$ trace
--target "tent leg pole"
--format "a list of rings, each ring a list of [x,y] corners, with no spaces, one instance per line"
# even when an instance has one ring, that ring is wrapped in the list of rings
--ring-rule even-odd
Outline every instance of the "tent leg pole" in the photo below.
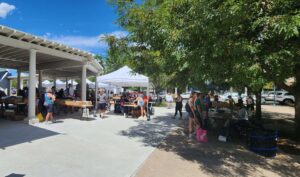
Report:
[[[95,108],[94,112],[94,116],[95,118],[97,113],[97,109],[98,101],[97,103],[98,97],[98,85],[97,76],[99,75],[96,75],[95,86],[95,106],[94,110]]]
[[[148,97],[147,104],[147,121],[150,121],[150,114],[149,109],[150,101],[149,88],[149,84],[148,82],[147,89],[147,99]]]

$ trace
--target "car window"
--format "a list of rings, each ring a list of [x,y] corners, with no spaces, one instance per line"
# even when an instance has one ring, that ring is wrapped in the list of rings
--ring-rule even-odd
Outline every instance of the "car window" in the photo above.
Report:
[[[277,95],[282,95],[282,93],[277,93]]]
[[[293,96],[293,94],[291,93],[287,93],[284,95],[289,96]]]

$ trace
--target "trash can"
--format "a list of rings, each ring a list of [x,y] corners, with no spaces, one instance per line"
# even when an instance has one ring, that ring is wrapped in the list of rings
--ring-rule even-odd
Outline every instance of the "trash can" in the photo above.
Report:
[[[267,130],[254,130],[250,132],[249,137],[249,149],[254,152],[260,155],[267,157],[272,157],[276,156],[277,150],[277,143],[278,133],[277,131]]]

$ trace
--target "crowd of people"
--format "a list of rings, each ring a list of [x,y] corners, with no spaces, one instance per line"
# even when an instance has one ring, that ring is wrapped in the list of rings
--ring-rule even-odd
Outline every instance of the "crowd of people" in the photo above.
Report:
[[[114,95],[120,98],[115,100],[115,113],[123,113],[121,114],[128,113],[129,108],[124,105],[129,104],[135,105],[133,107],[133,109],[139,112],[139,114],[137,114],[143,117],[146,116],[146,109],[148,101],[148,97],[146,96],[142,93],[130,93],[126,92],[120,95]],[[106,95],[104,89],[103,91],[102,89],[98,91],[98,104],[97,106],[99,111],[100,117],[104,118],[105,113],[110,107],[110,100],[113,100]],[[140,116],[133,116],[135,117],[139,117]]]
[[[212,97],[210,93],[192,92],[185,106],[185,108],[188,114],[188,137],[192,138],[196,130],[200,128],[208,130],[210,126],[209,113],[210,109],[213,108],[215,112],[221,113],[226,112],[220,108],[221,106],[218,95],[214,95],[212,100],[211,97]],[[236,104],[234,100],[229,94],[227,101],[226,100],[227,107],[232,115],[233,119],[229,119],[225,124],[224,127],[228,129],[227,131],[233,129],[238,126],[247,126],[247,122],[248,118],[254,110],[254,99],[250,96],[246,96],[246,104],[245,106],[241,97]],[[179,111],[180,118],[178,119],[182,119],[183,98],[179,92],[175,98],[175,115],[171,118],[175,119]],[[167,107],[169,108],[173,101],[173,98],[169,92],[166,97]]]

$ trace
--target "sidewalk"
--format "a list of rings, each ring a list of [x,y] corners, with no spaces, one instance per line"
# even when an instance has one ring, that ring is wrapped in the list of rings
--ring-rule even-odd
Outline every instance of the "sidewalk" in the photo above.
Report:
[[[175,121],[169,117],[173,111],[162,108],[157,108],[155,116],[149,122],[144,118],[138,119],[126,118],[122,115],[110,114],[105,119],[93,118],[80,120],[73,115],[66,115],[63,119],[59,119],[56,123],[52,124],[39,123],[32,126],[21,122],[13,122],[0,119],[0,177],[16,174],[27,177],[127,177],[131,176],[138,168],[149,156],[173,128],[177,127],[178,120]]]
[[[275,158],[265,158],[249,151],[243,146],[233,143],[223,143],[217,141],[217,135],[209,134],[209,142],[205,144],[196,142],[195,140],[189,142],[183,132],[183,125],[178,129],[165,140],[151,155],[138,170],[135,175],[135,177],[178,177],[223,176],[269,176],[273,177],[280,176],[300,177],[300,156],[297,156],[286,154],[279,152]]]

